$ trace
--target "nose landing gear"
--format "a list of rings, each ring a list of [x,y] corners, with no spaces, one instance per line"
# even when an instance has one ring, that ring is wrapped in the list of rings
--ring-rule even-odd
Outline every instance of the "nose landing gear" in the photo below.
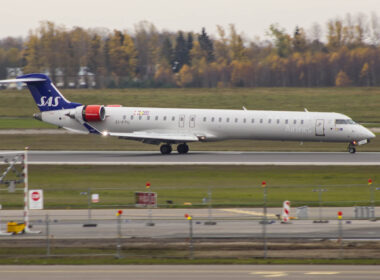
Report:
[[[348,147],[348,152],[352,154],[356,153],[356,147],[355,149],[356,143],[356,141],[354,141],[350,143]]]

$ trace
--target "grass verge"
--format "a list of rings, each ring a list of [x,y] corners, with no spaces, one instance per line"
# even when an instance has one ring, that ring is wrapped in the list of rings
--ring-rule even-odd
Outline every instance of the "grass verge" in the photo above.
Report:
[[[325,206],[335,206],[368,205],[371,195],[371,190],[367,183],[368,178],[372,179],[374,183],[371,187],[376,188],[380,178],[380,167],[373,166],[237,166],[86,166],[29,166],[29,188],[44,189],[45,208],[87,208],[87,196],[79,194],[86,191],[90,188],[93,193],[100,193],[100,202],[95,207],[134,206],[134,192],[139,191],[146,191],[145,184],[148,180],[152,185],[151,190],[158,193],[158,203],[163,207],[183,207],[185,202],[189,202],[195,206],[202,206],[203,197],[207,197],[209,187],[212,191],[213,203],[215,207],[237,206],[257,206],[262,205],[263,192],[261,186],[261,181],[266,181],[268,188],[268,206],[281,206],[284,200],[291,200],[293,205],[318,205],[318,194],[312,190],[321,186],[329,191],[323,192],[323,202]],[[22,184],[16,193],[2,192],[0,199],[3,209],[12,208],[21,208],[23,204],[22,195]],[[380,191],[374,191],[374,199],[380,204]],[[172,201],[175,205],[167,205],[168,200]]]

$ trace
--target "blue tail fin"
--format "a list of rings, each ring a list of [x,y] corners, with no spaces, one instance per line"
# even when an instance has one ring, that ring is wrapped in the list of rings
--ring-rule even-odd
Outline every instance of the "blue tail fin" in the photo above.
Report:
[[[58,90],[47,76],[43,74],[29,74],[20,76],[16,79],[26,83],[35,101],[41,112],[46,111],[68,109],[72,109],[82,105],[81,104],[68,101]]]

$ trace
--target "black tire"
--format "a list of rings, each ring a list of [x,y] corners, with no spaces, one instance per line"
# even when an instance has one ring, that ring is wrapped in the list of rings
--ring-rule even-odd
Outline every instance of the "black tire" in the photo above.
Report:
[[[356,153],[356,148],[354,147],[349,147],[348,149],[349,153],[353,154]]]
[[[177,150],[179,154],[184,154],[188,153],[189,149],[188,145],[184,143],[183,144],[179,144],[177,147]]]
[[[160,152],[163,154],[170,154],[172,152],[172,148],[171,145],[165,144],[166,145],[162,145],[160,148]]]

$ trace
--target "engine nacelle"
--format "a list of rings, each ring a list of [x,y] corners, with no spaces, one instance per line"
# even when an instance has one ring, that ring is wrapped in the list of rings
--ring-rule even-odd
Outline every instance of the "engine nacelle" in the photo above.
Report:
[[[106,116],[105,109],[103,105],[87,105],[86,107],[85,105],[82,111],[82,117],[84,121],[89,121],[87,122],[96,121],[104,121]]]
[[[69,113],[69,116],[78,120],[79,121],[91,122],[98,121],[104,121],[106,116],[105,107],[102,105],[86,105],[84,106],[80,106],[76,108]]]

